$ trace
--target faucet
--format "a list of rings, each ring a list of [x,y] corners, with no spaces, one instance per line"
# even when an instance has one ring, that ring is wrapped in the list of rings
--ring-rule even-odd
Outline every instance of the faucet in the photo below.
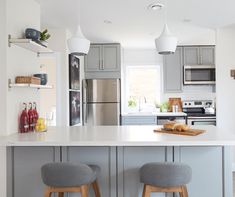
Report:
[[[143,97],[144,101],[145,105],[147,102],[147,100],[145,96],[140,96],[139,99],[139,113],[142,109],[141,108],[141,101]]]

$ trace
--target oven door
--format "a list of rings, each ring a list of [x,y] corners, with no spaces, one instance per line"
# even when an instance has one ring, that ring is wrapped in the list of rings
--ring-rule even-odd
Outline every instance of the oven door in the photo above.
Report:
[[[216,118],[205,118],[199,117],[201,118],[188,118],[187,121],[188,125],[212,125],[216,126]]]
[[[215,84],[215,66],[211,65],[194,65],[190,66],[184,66],[184,84]]]

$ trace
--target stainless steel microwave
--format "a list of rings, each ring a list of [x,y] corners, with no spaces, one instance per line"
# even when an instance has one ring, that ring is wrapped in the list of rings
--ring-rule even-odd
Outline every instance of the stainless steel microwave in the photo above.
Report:
[[[216,80],[215,66],[213,65],[185,65],[184,68],[184,83],[185,85],[196,84],[200,85],[215,84]]]

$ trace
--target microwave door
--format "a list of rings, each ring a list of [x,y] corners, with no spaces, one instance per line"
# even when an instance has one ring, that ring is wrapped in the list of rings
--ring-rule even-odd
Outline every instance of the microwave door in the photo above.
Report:
[[[202,66],[196,65],[198,66],[185,66],[184,69],[184,84],[215,84],[215,67],[213,66]]]

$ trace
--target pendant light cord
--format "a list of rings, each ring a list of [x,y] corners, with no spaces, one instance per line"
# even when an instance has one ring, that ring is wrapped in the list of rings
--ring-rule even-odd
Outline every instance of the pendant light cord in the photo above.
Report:
[[[167,0],[165,0],[165,6],[164,19],[165,24],[167,24],[167,11],[168,5],[167,4]]]
[[[78,25],[80,25],[81,21],[81,12],[80,14],[81,10],[81,0],[78,0]]]

